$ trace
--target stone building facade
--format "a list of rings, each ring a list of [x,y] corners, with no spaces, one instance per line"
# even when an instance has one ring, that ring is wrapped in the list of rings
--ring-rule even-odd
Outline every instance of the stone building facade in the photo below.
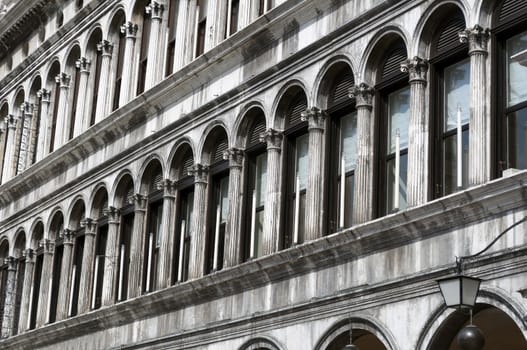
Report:
[[[526,206],[527,128],[527,5],[521,0],[91,0],[3,0],[0,11],[0,347],[4,349],[130,349],[341,350],[351,340],[360,350],[456,350],[455,334],[471,321],[483,330],[487,349],[527,350]],[[455,274],[455,256],[476,255],[465,260],[464,273],[483,279],[472,316],[446,307],[435,280]]]

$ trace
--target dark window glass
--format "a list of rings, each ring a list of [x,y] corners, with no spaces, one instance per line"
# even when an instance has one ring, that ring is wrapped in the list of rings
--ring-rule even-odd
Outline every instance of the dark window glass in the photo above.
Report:
[[[126,209],[121,217],[120,224],[120,234],[119,247],[118,276],[116,292],[116,301],[122,301],[127,299],[129,268],[130,257],[131,239],[133,229],[134,215],[133,208],[126,208]]]

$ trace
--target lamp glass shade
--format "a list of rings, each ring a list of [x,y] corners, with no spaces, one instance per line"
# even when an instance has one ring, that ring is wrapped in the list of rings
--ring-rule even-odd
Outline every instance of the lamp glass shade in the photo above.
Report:
[[[461,275],[456,276],[443,279],[437,281],[444,299],[447,307],[460,308],[471,308],[475,305],[475,301],[478,293],[481,279]]]

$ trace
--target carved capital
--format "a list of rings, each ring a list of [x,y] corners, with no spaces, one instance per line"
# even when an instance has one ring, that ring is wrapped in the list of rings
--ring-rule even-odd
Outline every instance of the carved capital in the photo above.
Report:
[[[100,51],[103,56],[111,56],[113,52],[113,43],[107,40],[102,40],[101,42],[97,43],[97,50]]]
[[[192,168],[188,171],[190,176],[194,176],[196,184],[197,183],[207,183],[208,178],[209,170],[208,166],[201,164],[194,164]]]
[[[232,167],[236,167],[241,168],[243,163],[244,154],[243,150],[236,148],[230,148],[224,152],[223,157],[224,159],[229,161],[229,166]]]
[[[156,1],[152,1],[147,5],[145,9],[147,14],[150,14],[152,19],[159,20],[161,20],[163,11],[164,11],[164,5]]]
[[[8,256],[8,257],[4,259],[3,263],[5,264],[3,265],[7,265],[7,269],[11,271],[16,271],[17,261],[13,256]]]
[[[476,25],[472,28],[468,28],[458,33],[459,37],[461,43],[468,43],[469,47],[469,55],[476,54],[481,54],[486,55],[488,52],[487,48],[490,35],[490,32],[488,28],[485,29],[478,25]]]
[[[401,64],[401,71],[409,74],[409,83],[419,83],[426,84],[427,78],[428,65],[428,61],[417,56],[407,60]]]
[[[146,210],[147,198],[147,197],[141,194],[138,193],[134,195],[133,200],[136,212],[137,211],[142,211]]]
[[[97,225],[96,221],[91,218],[86,218],[81,221],[81,228],[82,226],[85,230],[85,234],[95,234]]]
[[[91,62],[90,60],[84,57],[82,57],[75,62],[76,66],[82,74],[83,73],[89,73]]]
[[[69,229],[64,229],[61,235],[61,237],[63,240],[63,244],[66,245],[73,245],[74,235],[73,231]]]
[[[307,109],[301,113],[301,121],[308,121],[308,130],[324,130],[326,115],[326,113],[317,107],[312,107]]]
[[[163,190],[163,193],[164,197],[172,197],[172,199],[175,195],[176,189],[177,187],[175,182],[169,179],[165,179],[158,184],[158,188],[159,190]]]
[[[7,128],[11,129],[15,129],[16,127],[17,119],[14,115],[10,114],[8,114],[5,118],[5,125],[7,125]]]
[[[267,149],[270,150],[274,149],[275,150],[280,151],[283,138],[283,133],[274,129],[270,128],[264,132],[260,134],[260,142],[265,142],[267,145]]]
[[[26,264],[31,263],[35,263],[36,258],[34,250],[30,248],[24,250],[23,255],[24,256],[26,261],[25,262]]]
[[[355,99],[356,104],[356,108],[362,107],[371,109],[372,107],[373,97],[374,93],[374,89],[367,84],[363,82],[358,85],[354,85],[350,88],[349,95],[350,98]]]
[[[29,118],[33,116],[34,105],[28,102],[24,102],[21,106],[21,112],[25,117],[29,117]]]
[[[103,209],[103,214],[108,217],[109,224],[110,223],[117,223],[119,220],[120,213],[119,209],[116,208],[112,206],[110,206],[108,207]]]
[[[71,75],[70,75],[66,73],[60,73],[55,77],[55,81],[59,84],[60,84],[60,88],[69,88],[71,79]]]
[[[127,22],[121,26],[121,33],[125,34],[127,38],[135,38],[136,35],[138,30],[138,25],[131,22]]]
[[[54,251],[54,242],[53,242],[49,239],[43,239],[39,242],[39,246],[42,247],[45,254],[52,254]]]
[[[40,98],[42,103],[49,103],[50,101],[50,91],[44,88],[37,91],[37,97]]]

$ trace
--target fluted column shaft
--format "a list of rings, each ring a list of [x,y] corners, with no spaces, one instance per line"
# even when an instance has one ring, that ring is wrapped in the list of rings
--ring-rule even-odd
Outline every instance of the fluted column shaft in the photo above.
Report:
[[[160,35],[162,18],[162,14],[164,10],[164,5],[152,0],[146,8],[146,12],[151,15],[151,21],[150,36],[148,46],[148,52],[147,71],[145,83],[145,90],[147,90],[153,86],[162,79],[162,66],[159,58],[161,54],[160,49],[160,44],[161,40]]]
[[[55,135],[54,145],[53,149],[56,150],[62,146],[68,139],[69,133],[69,129],[65,126],[69,123],[67,122],[68,112],[68,96],[70,84],[71,76],[65,73],[62,73],[56,76],[56,81],[60,86],[60,93]]]
[[[36,329],[42,326],[48,322],[48,314],[49,300],[51,297],[51,286],[53,266],[54,242],[48,239],[45,239],[40,242],[44,249],[43,255],[42,272],[39,291],[40,291],[37,314],[36,323]]]
[[[90,218],[85,218],[81,223],[85,230],[84,245],[82,261],[83,267],[81,270],[79,288],[78,310],[78,314],[86,313],[90,310],[91,304],[93,279],[93,275],[95,256],[95,252],[96,222]]]
[[[176,31],[175,51],[174,58],[173,72],[176,72],[186,64],[194,54],[192,40],[194,27],[196,7],[196,0],[191,0],[187,1],[179,1],[178,16]]]
[[[143,265],[144,261],[143,256],[144,234],[143,230],[146,212],[146,208],[147,198],[140,194],[136,194],[134,199],[135,203],[135,208],[133,228],[131,240],[130,263],[128,290],[128,299],[141,295]]]
[[[24,251],[25,261],[24,281],[23,282],[22,294],[20,310],[20,317],[18,327],[18,333],[22,333],[28,329],[30,305],[31,301],[33,286],[33,278],[35,263],[35,255],[33,249],[28,249]]]
[[[120,94],[119,100],[121,105],[123,105],[130,101],[134,94],[134,83],[135,79],[136,63],[134,59],[134,49],[136,41],[136,37],[138,26],[130,22],[128,22],[121,27],[121,32],[126,36],[122,70],[122,76]]]
[[[302,120],[308,121],[308,165],[309,163],[306,194],[305,233],[305,241],[310,241],[322,236],[322,216],[323,188],[322,184],[323,170],[324,136],[325,122],[326,114],[317,107],[312,107],[302,113]]]
[[[353,196],[352,223],[357,224],[363,223],[373,218],[373,173],[374,165],[373,142],[372,103],[374,91],[371,87],[364,83],[361,83],[352,87],[350,91],[350,97],[355,99],[357,114],[357,160],[355,172],[355,186]]]
[[[83,57],[76,61],[76,66],[79,70],[78,74],[80,74],[79,79],[78,96],[75,113],[74,133],[74,137],[82,133],[83,130],[85,130],[86,120],[90,118],[87,112],[86,104],[88,103],[87,95],[91,61],[88,59]]]
[[[42,89],[37,92],[37,95],[40,99],[41,106],[40,117],[40,121],[38,137],[36,151],[36,162],[40,161],[48,152],[50,140],[50,135],[49,131],[50,127],[49,115],[50,95],[50,90]]]
[[[460,41],[464,43],[468,43],[470,60],[470,103],[469,140],[469,163],[468,178],[470,186],[484,183],[490,180],[490,147],[491,143],[490,136],[490,128],[491,124],[489,111],[487,108],[487,97],[486,88],[487,80],[486,63],[488,54],[487,45],[489,37],[489,30],[476,25],[459,33]]]
[[[97,50],[101,52],[101,58],[100,75],[99,81],[97,102],[95,114],[95,124],[101,120],[107,116],[109,109],[111,99],[109,93],[111,62],[112,55],[113,51],[113,44],[106,40],[104,40],[97,44]]]
[[[116,291],[117,279],[116,281],[118,262],[118,246],[119,242],[118,238],[119,234],[119,219],[120,215],[119,210],[114,207],[110,207],[105,211],[108,218],[108,226],[107,241],[105,255],[106,256],[105,261],[103,282],[102,301],[102,306],[107,306],[113,304]]]
[[[225,12],[221,11],[222,9],[226,8],[226,4],[227,0],[217,0],[215,1],[208,1],[207,16],[207,24],[204,47],[204,52],[206,52],[216,45],[219,41],[223,40],[223,36],[225,24],[226,19]]]
[[[239,11],[238,28],[239,30],[244,28],[245,27],[251,22],[252,13],[252,8],[251,3],[254,1],[250,0],[241,0],[239,4]]]
[[[174,239],[175,211],[174,209],[175,205],[176,187],[173,181],[165,179],[162,185],[163,193],[164,191],[163,202],[163,207],[161,231],[159,232],[160,236],[160,251],[157,275],[157,289],[167,288],[170,284],[170,279],[172,275],[172,266]]]
[[[16,127],[17,119],[12,115],[8,115],[5,120],[7,135],[5,154],[4,159],[4,163],[2,171],[2,183],[5,183],[15,175],[15,139]]]
[[[72,231],[66,228],[62,234],[63,242],[63,254],[61,264],[61,274],[59,284],[56,318],[58,322],[68,317],[68,314],[70,302],[70,293],[72,281],[72,256],[74,235]]]
[[[189,279],[193,279],[202,277],[204,272],[205,254],[206,222],[206,197],[209,171],[207,166],[196,164],[190,172],[195,178],[195,187],[193,207],[193,224],[194,232],[190,232],[190,246],[189,269]]]
[[[17,260],[13,257],[8,257],[4,260],[7,265],[7,275],[5,291],[5,296],[3,314],[1,334],[3,338],[7,337],[13,334],[13,320],[15,307],[16,295],[16,272]]]
[[[401,71],[409,73],[410,95],[410,109],[408,137],[408,158],[407,181],[407,203],[409,207],[417,206],[426,203],[429,197],[430,176],[429,169],[429,135],[430,123],[429,118],[425,110],[425,91],[427,80],[428,62],[425,60],[416,56],[412,59],[409,59],[401,65]]]
[[[234,266],[240,263],[241,258],[240,254],[241,248],[240,244],[241,240],[241,212],[242,198],[243,194],[241,190],[241,177],[244,154],[242,150],[235,148],[231,148],[224,153],[224,159],[228,159],[230,168],[229,173],[228,202],[229,209],[227,222],[226,225],[225,242],[224,267]]]
[[[29,125],[28,140],[28,149],[26,153],[25,162],[26,166],[24,167],[27,168],[32,165],[35,158],[38,132],[37,127],[39,120],[40,116],[39,115],[40,101],[36,101],[36,104],[33,105],[32,112],[31,120]]]
[[[34,105],[26,102],[21,105],[21,114],[23,117],[21,121],[22,122],[20,126],[21,128],[19,147],[19,153],[17,168],[17,173],[20,173],[26,169],[27,165],[27,157],[29,150],[31,128],[33,117],[33,113]]]
[[[283,134],[273,129],[269,129],[260,135],[260,141],[267,143],[267,174],[266,197],[264,212],[263,235],[263,254],[268,255],[278,251],[279,243],[280,206],[281,191],[280,187],[281,167],[281,150]]]

